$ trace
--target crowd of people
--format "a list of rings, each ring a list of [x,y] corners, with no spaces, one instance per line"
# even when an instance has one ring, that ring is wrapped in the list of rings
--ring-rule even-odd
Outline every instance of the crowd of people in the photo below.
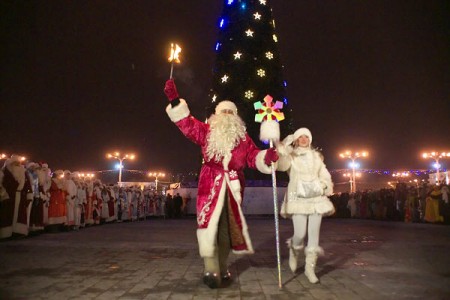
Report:
[[[438,185],[426,184],[418,186],[409,186],[404,183],[399,183],[395,188],[387,189],[358,191],[352,194],[346,193],[334,194],[330,198],[336,209],[335,217],[344,218],[354,218],[412,222],[421,223],[419,222],[433,223],[450,224],[449,186],[445,184]]]
[[[53,173],[45,163],[40,164],[32,162],[22,164],[18,156],[14,155],[6,161],[0,172],[0,240],[14,236],[26,236],[30,234],[46,231],[77,230],[86,226],[106,223],[143,220],[150,216],[163,217],[181,217],[185,206],[183,200],[179,194],[173,197],[170,195],[164,196],[156,192],[154,188],[124,187],[103,184],[100,180],[81,177],[79,173],[66,170],[55,170]]]

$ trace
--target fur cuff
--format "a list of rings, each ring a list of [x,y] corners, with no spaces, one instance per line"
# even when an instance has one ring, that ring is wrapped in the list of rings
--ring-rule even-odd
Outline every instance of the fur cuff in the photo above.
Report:
[[[259,171],[262,173],[267,174],[271,174],[271,167],[266,165],[264,161],[264,158],[267,152],[267,150],[262,150],[257,154],[255,163],[258,170]],[[275,170],[277,167],[277,162],[275,162],[274,164]]]
[[[189,116],[190,112],[187,104],[185,100],[184,99],[180,99],[180,104],[176,105],[178,106],[172,107],[170,103],[166,108],[166,112],[171,120],[171,121],[175,123]]]

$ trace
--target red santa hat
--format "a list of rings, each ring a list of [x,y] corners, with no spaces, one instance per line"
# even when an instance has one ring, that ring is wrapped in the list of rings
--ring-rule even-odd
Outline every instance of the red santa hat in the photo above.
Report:
[[[219,102],[215,109],[215,114],[217,115],[221,113],[225,110],[229,110],[233,112],[234,115],[237,115],[237,108],[235,104],[232,101],[226,100]]]

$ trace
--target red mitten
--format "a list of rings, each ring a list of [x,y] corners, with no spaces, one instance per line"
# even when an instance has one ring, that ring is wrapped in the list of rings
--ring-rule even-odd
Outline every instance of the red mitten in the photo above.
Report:
[[[176,86],[173,79],[170,79],[166,81],[164,89],[164,92],[167,97],[169,101],[179,98],[179,95],[177,91]]]
[[[278,153],[277,155],[276,148],[274,147],[268,149],[264,158],[264,161],[266,165],[270,166],[272,162],[276,162],[279,158]]]

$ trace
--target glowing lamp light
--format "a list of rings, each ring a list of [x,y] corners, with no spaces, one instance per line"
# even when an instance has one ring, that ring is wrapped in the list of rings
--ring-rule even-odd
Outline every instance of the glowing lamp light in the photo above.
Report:
[[[351,162],[350,164],[349,162],[349,167],[351,168],[355,168],[356,169],[360,167],[360,164],[355,162]]]

